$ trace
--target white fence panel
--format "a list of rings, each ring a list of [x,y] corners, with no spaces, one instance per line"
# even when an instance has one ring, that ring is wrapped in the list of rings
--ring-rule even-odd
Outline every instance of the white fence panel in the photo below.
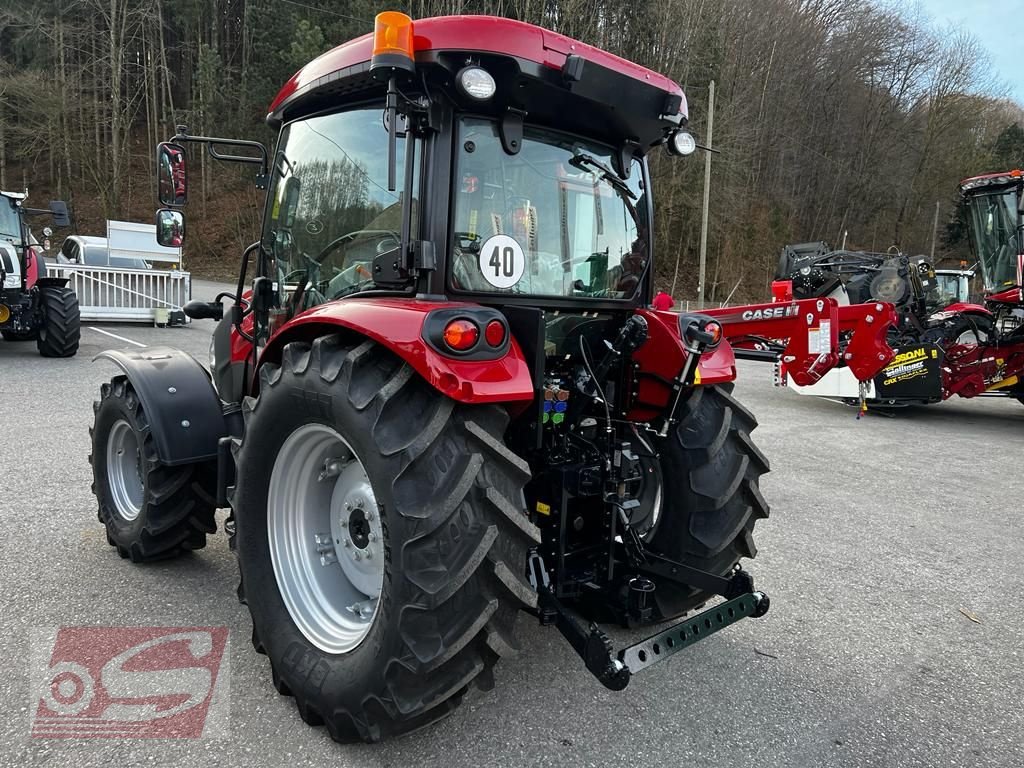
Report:
[[[156,309],[178,310],[191,299],[191,273],[178,270],[143,270],[88,266],[72,264],[48,264],[49,275],[67,278],[77,295],[83,320],[104,320],[138,322],[154,322]]]

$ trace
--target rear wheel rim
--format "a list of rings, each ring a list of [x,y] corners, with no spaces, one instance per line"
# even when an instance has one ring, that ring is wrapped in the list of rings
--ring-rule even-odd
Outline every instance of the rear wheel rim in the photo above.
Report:
[[[124,519],[130,522],[135,520],[141,511],[144,494],[144,483],[142,479],[141,460],[138,441],[135,431],[127,421],[121,419],[116,422],[110,430],[107,446],[107,469],[108,483],[116,511]]]
[[[324,424],[305,424],[290,434],[283,444],[272,468],[268,498],[268,540],[274,575],[284,603],[294,623],[310,643],[329,654],[349,653],[363,641],[376,619],[384,577],[384,542],[379,508],[365,468],[350,444],[335,430]]]

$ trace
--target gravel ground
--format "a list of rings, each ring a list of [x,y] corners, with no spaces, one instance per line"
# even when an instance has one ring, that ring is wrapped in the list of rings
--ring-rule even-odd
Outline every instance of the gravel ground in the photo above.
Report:
[[[103,349],[141,344],[177,346],[206,361],[211,321],[176,329],[86,324],[80,354],[72,360],[43,360],[31,344],[0,343],[2,421],[9,454],[0,471],[0,513],[6,533],[0,546],[2,621],[0,628],[0,766],[202,764],[253,766],[330,762],[340,766],[634,766],[1024,766],[1022,575],[1020,565],[1020,441],[1024,406],[1006,400],[959,401],[856,421],[852,410],[771,388],[769,367],[744,362],[737,393],[762,421],[754,437],[774,466],[762,484],[774,514],[758,528],[759,557],[749,568],[772,598],[772,611],[760,621],[743,621],[639,677],[622,693],[607,692],[588,674],[557,633],[521,617],[522,654],[498,666],[494,692],[471,694],[452,718],[428,730],[378,746],[339,746],[301,722],[291,701],[272,690],[267,659],[251,652],[249,614],[235,601],[236,566],[222,534],[195,555],[158,565],[132,566],[106,544],[90,491],[89,448],[90,403],[114,366],[89,360]],[[229,628],[229,727],[219,736],[193,740],[31,739],[30,657],[40,651],[33,632],[73,625],[215,625]],[[212,294],[218,286],[197,281],[196,295]]]

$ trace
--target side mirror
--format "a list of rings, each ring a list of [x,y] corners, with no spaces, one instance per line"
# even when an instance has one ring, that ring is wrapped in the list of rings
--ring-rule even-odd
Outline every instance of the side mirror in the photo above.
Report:
[[[156,235],[158,244],[164,247],[179,248],[183,246],[185,238],[185,220],[182,212],[169,209],[159,209],[156,214]]]
[[[62,227],[70,226],[70,219],[67,204],[63,201],[51,201],[49,205],[49,209],[53,217],[53,222],[55,226]]]
[[[187,174],[185,154],[184,149],[181,145],[165,142],[158,145],[157,159],[158,198],[162,205],[178,207],[186,205],[187,200]]]

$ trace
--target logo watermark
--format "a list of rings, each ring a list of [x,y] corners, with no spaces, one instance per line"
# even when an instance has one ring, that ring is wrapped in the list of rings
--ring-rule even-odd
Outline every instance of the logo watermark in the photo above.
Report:
[[[30,735],[39,738],[195,738],[226,735],[229,667],[227,660],[228,630],[224,627],[62,627],[55,632],[35,632],[31,647],[35,670]]]

